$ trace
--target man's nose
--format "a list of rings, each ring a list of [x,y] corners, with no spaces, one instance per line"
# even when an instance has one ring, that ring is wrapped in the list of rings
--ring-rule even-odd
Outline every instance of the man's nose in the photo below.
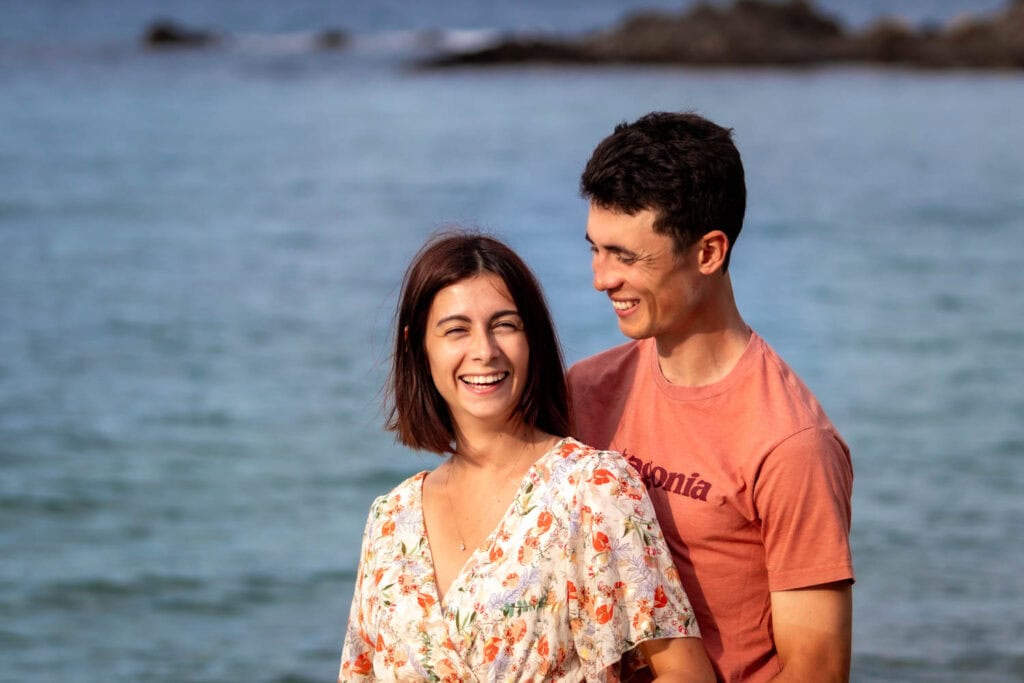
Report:
[[[592,260],[593,281],[592,282],[594,288],[599,291],[607,291],[618,286],[620,278],[614,268],[610,266],[606,258],[600,255],[595,254]]]

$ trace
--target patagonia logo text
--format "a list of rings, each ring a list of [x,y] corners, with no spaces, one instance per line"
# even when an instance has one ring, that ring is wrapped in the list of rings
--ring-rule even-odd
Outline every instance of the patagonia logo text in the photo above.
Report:
[[[628,461],[641,476],[643,482],[648,489],[660,489],[678,495],[687,496],[695,500],[706,501],[712,485],[709,481],[701,479],[698,472],[687,473],[670,471],[658,465],[643,461],[635,456],[628,455],[622,452]]]

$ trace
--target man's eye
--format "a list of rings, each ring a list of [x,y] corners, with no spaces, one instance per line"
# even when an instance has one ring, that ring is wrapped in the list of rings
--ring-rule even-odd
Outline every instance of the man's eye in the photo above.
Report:
[[[622,254],[618,254],[617,257],[620,262],[626,265],[630,265],[634,264],[637,260],[635,256],[631,255]]]

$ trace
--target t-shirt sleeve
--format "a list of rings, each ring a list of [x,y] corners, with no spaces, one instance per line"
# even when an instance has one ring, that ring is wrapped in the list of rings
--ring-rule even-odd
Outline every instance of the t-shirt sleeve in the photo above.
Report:
[[[613,679],[623,656],[643,641],[669,637],[698,637],[699,631],[689,601],[683,590],[644,486],[635,472],[619,454],[607,453],[595,459],[581,472],[571,514],[573,533],[568,589],[570,624],[578,653],[588,680]]]
[[[787,438],[770,453],[763,464],[754,488],[754,500],[762,526],[770,591],[790,590],[854,578],[849,541],[853,471],[848,450],[835,434],[824,429],[809,428]]]
[[[371,508],[364,530],[355,586],[341,659],[341,665],[338,679],[339,683],[351,681],[374,681],[373,670],[374,642],[366,626],[367,615],[363,598],[367,596],[367,575],[372,573],[372,540],[376,534],[375,523],[382,499],[377,499]]]

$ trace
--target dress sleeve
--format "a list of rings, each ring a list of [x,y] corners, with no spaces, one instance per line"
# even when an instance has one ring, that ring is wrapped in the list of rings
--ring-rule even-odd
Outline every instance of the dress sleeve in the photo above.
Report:
[[[588,680],[615,680],[624,654],[646,640],[674,637],[699,637],[699,631],[690,603],[682,587],[645,488],[633,468],[617,453],[600,452],[581,471],[571,514],[572,524],[569,579],[567,584],[570,622],[576,646]]]
[[[369,597],[366,590],[367,575],[373,575],[373,540],[376,535],[376,523],[382,500],[378,498],[372,506],[364,530],[355,586],[341,659],[341,665],[338,679],[339,683],[351,681],[374,681],[373,671],[374,639],[367,625],[369,615],[365,598]]]

